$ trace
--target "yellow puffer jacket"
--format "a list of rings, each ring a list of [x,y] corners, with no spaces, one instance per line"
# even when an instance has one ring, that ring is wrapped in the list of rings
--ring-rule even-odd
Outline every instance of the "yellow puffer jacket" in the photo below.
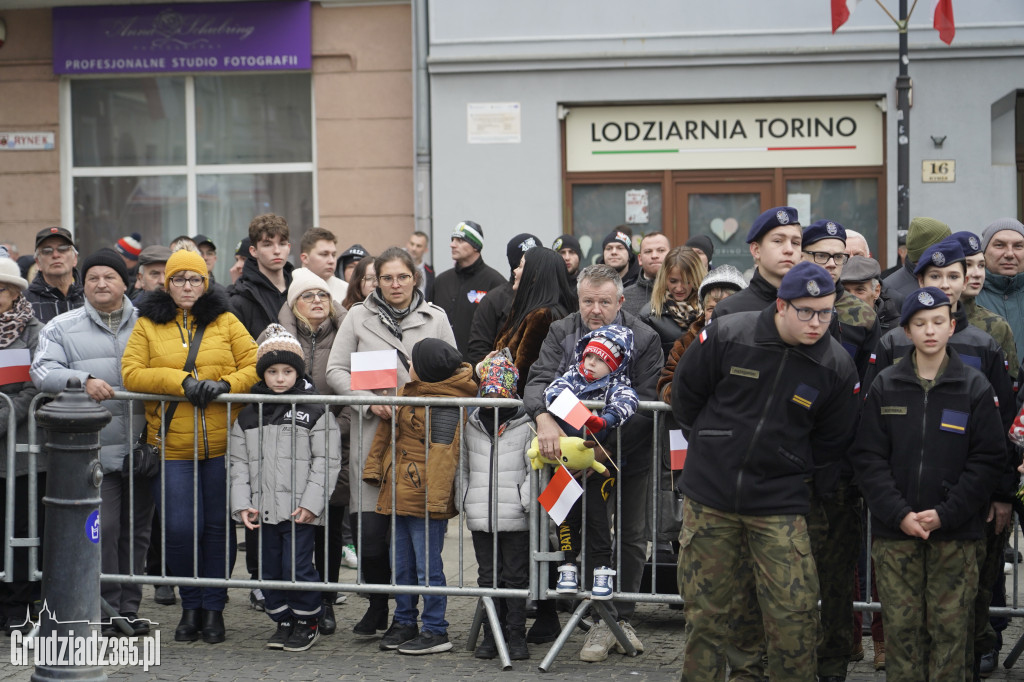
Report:
[[[257,345],[247,330],[229,309],[225,299],[209,291],[200,297],[189,312],[177,307],[168,292],[156,291],[146,294],[138,305],[139,318],[126,347],[122,362],[123,385],[130,391],[184,397],[182,383],[187,376],[183,369],[189,349],[188,345],[198,325],[206,326],[195,361],[196,379],[222,380],[230,384],[232,393],[247,393],[257,381],[256,371]],[[165,457],[173,460],[192,459],[197,444],[200,459],[225,455],[229,428],[226,403],[212,403],[199,413],[198,437],[194,439],[195,409],[189,402],[180,402],[177,407],[167,433]],[[158,445],[161,428],[160,402],[146,401],[146,412],[149,443]],[[242,406],[234,404],[231,417],[236,418]]]

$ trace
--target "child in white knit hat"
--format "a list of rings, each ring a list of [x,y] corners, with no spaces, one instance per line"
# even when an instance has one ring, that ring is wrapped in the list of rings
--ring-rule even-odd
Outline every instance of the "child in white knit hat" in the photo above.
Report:
[[[260,529],[262,578],[266,580],[294,580],[300,582],[320,582],[313,561],[316,525],[322,525],[326,504],[340,470],[340,435],[336,421],[325,405],[297,402],[315,393],[312,382],[305,377],[305,360],[299,342],[279,324],[270,324],[257,353],[257,374],[260,380],[251,390],[252,394],[289,395],[296,403],[255,403],[242,409],[231,433],[231,503],[234,517],[249,529]],[[267,642],[266,647],[301,652],[311,647],[318,640],[322,601],[320,591],[291,591],[264,589],[266,613],[277,623],[277,631]],[[294,567],[291,561],[294,541]]]

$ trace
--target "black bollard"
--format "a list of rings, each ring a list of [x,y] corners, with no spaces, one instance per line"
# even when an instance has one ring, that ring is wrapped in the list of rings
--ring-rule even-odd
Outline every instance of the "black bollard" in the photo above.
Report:
[[[99,540],[99,512],[102,471],[99,459],[99,432],[112,418],[110,412],[88,397],[78,379],[70,379],[66,390],[36,413],[37,422],[44,430],[44,447],[51,459],[44,500],[46,520],[43,542],[42,596],[45,607],[40,616],[38,643],[82,641],[97,630],[96,623],[100,622],[100,586],[101,556]],[[66,665],[36,665],[31,680],[40,682],[54,680],[107,680],[102,666],[70,663]]]

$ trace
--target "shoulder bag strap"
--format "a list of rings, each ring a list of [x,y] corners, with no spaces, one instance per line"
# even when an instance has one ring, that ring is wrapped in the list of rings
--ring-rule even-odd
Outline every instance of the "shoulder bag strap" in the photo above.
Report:
[[[192,374],[201,340],[205,330],[205,326],[199,326],[192,337],[191,344],[183,369],[187,374]],[[169,427],[175,411],[179,402],[173,402],[165,409],[164,416],[164,433]]]

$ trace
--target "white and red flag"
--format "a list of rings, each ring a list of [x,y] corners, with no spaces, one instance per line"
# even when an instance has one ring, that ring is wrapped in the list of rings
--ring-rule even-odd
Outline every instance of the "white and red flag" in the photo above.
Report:
[[[398,361],[396,349],[379,351],[353,352],[351,356],[351,389],[356,390],[366,390],[392,388],[396,388],[398,383],[397,372]]]
[[[583,491],[581,486],[572,476],[564,465],[560,464],[557,468],[548,485],[540,495],[538,501],[556,524],[561,524],[576,501],[581,496]]]
[[[29,370],[31,363],[31,352],[27,349],[5,349],[0,351],[0,385],[31,381]]]
[[[572,392],[567,388],[561,392],[547,409],[553,414],[561,419],[577,430],[582,429],[586,422],[592,415],[592,414]]]
[[[688,442],[681,430],[669,430],[670,448],[670,470],[680,470],[684,468],[685,461],[687,454]]]
[[[933,0],[933,28],[938,31],[940,39],[948,45],[951,43],[955,35],[955,29],[952,2],[952,0]]]
[[[831,0],[832,30],[833,34],[848,20],[855,10],[860,0]]]

